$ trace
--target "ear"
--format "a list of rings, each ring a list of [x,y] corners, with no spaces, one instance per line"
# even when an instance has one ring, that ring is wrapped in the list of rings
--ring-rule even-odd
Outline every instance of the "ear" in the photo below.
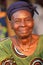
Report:
[[[12,22],[12,21],[9,21],[9,26],[12,30],[13,29],[12,25],[13,27]]]

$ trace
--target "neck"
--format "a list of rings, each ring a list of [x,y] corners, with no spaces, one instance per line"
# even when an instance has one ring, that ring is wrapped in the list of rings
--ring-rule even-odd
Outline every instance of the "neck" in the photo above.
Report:
[[[25,39],[19,38],[19,40],[21,43],[19,44],[25,45],[31,43],[32,39],[32,36],[28,36],[30,37],[23,38]]]

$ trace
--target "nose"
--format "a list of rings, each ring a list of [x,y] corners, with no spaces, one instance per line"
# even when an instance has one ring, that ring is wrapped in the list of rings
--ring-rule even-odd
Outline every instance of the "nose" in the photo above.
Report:
[[[22,19],[21,24],[21,26],[26,26],[26,22]]]

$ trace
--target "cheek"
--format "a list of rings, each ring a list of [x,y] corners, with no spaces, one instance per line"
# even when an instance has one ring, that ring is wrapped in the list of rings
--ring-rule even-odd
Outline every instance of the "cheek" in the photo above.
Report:
[[[13,29],[16,30],[20,27],[19,26],[18,24],[13,24]]]
[[[34,23],[33,22],[29,22],[28,25],[29,27],[33,27],[34,25]]]

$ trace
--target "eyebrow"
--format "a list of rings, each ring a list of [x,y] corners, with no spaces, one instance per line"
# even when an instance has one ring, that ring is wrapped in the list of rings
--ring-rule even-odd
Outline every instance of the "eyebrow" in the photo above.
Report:
[[[32,18],[32,16],[28,16],[25,18]]]

